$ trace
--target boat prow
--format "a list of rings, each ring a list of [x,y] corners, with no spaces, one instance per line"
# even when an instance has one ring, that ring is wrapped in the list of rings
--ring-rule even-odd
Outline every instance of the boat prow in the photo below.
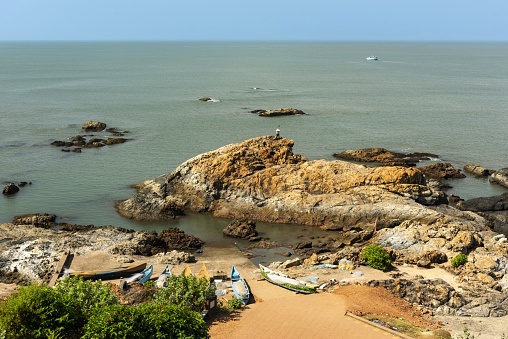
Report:
[[[172,273],[169,264],[167,264],[164,269],[160,276],[158,278],[156,284],[156,286],[160,288],[164,287],[164,282],[172,276]]]

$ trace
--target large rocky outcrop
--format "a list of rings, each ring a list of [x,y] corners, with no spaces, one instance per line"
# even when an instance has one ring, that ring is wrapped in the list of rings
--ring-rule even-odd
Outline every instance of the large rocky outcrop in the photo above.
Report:
[[[186,210],[212,212],[216,217],[242,218],[275,223],[294,223],[340,229],[346,225],[355,225],[361,223],[373,223],[378,217],[380,224],[392,227],[408,219],[430,224],[445,217],[443,213],[428,208],[421,204],[430,205],[443,201],[443,194],[428,186],[424,175],[418,169],[401,167],[384,167],[372,168],[339,160],[331,161],[320,160],[310,161],[292,151],[293,141],[272,136],[267,136],[247,140],[239,144],[228,145],[213,151],[199,155],[185,162],[172,172],[136,185],[137,192],[133,197],[118,204],[118,212],[126,217],[143,220],[161,220],[181,214]]]

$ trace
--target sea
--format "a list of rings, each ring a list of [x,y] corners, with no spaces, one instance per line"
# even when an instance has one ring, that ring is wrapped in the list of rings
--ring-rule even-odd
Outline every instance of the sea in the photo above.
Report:
[[[139,222],[122,217],[115,211],[115,203],[134,195],[133,184],[170,172],[189,158],[225,145],[264,135],[273,135],[278,127],[282,137],[294,140],[294,151],[310,159],[334,160],[333,154],[352,149],[381,147],[400,152],[429,152],[439,156],[424,164],[441,161],[450,163],[459,170],[471,162],[493,170],[508,167],[508,43],[455,43],[407,42],[403,43],[331,42],[0,42],[0,184],[30,182],[13,196],[0,196],[0,222],[10,222],[14,216],[30,213],[52,213],[59,217],[58,221],[86,225],[111,225],[139,230],[162,230],[168,227],[177,227],[213,243],[227,242],[221,231],[231,220],[213,218],[207,214],[190,214],[182,218],[161,222]],[[127,143],[94,149],[83,149],[82,153],[67,153],[49,143],[85,134],[80,128],[87,120],[97,120],[126,133]],[[467,199],[504,193],[508,190],[487,180],[469,176],[447,182],[453,187],[446,192]],[[258,223],[258,232],[280,241],[289,241],[302,234],[313,235],[319,230],[297,225],[277,225]],[[300,108],[306,115],[265,118],[249,112],[258,109],[275,109],[285,107]],[[365,60],[371,55],[378,55],[379,61]],[[203,97],[213,98],[211,102],[199,101]]]

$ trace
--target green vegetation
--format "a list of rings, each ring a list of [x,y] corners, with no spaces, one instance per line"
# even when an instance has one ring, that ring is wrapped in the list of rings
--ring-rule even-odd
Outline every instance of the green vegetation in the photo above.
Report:
[[[190,310],[197,312],[201,312],[205,303],[214,293],[214,288],[206,278],[198,278],[192,275],[187,277],[182,274],[178,276],[171,276],[165,283],[165,288],[160,289],[156,292],[154,297],[155,301],[160,302],[168,303],[188,308]]]
[[[468,260],[467,255],[462,253],[457,255],[452,259],[451,264],[453,268],[457,268],[466,264]]]
[[[209,338],[208,329],[199,312],[195,312],[189,307],[171,304],[163,299],[149,301],[139,306],[127,306],[121,305],[109,288],[109,284],[99,282],[84,281],[78,277],[66,279],[53,288],[35,284],[21,288],[6,301],[0,304],[0,339],[7,339],[28,338],[26,339],[51,338],[57,339],[93,338]],[[203,282],[190,280],[187,290],[194,292],[185,295],[191,299],[196,295],[209,295],[210,285],[203,287]],[[197,302],[188,303],[196,308]],[[200,299],[202,308],[205,300]]]
[[[244,305],[242,301],[242,300],[235,296],[228,300],[228,309],[232,311],[234,311],[242,308]]]
[[[391,264],[389,255],[383,248],[376,244],[365,246],[361,254],[364,259],[366,260],[366,264],[369,266],[384,272],[387,271]]]

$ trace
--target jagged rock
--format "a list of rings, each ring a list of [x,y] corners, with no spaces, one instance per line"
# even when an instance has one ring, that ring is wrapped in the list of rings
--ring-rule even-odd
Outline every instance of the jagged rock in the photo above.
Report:
[[[12,195],[18,192],[20,188],[13,183],[8,183],[3,189],[2,193],[5,195]]]
[[[508,210],[508,192],[497,196],[472,198],[468,200],[458,202],[457,207],[462,210],[475,211],[475,212],[492,211],[501,211]]]
[[[100,131],[105,130],[107,125],[105,123],[97,121],[91,121],[93,120],[85,122],[82,126],[82,130],[83,129],[87,131]]]
[[[223,229],[223,233],[228,236],[238,238],[244,239],[248,239],[259,236],[256,230],[256,223],[251,220],[233,220],[230,224]]]
[[[475,232],[464,230],[460,230],[456,235],[449,243],[447,246],[453,251],[458,252],[467,252],[474,247],[480,245],[482,241],[478,234],[473,233]]]
[[[201,248],[204,244],[202,240],[194,236],[185,234],[185,232],[176,228],[169,228],[163,231],[159,235],[160,239],[164,241],[168,250],[178,249],[179,250],[197,249]]]
[[[313,245],[311,241],[303,241],[305,242],[300,242],[294,245],[293,248],[296,249],[312,248],[312,244]]]
[[[278,223],[294,223],[318,226],[355,225],[360,221],[373,223],[378,216],[387,225],[396,225],[407,219],[430,221],[442,218],[442,214],[426,208],[415,201],[431,204],[437,203],[439,195],[426,185],[425,176],[415,168],[393,167],[372,168],[343,161],[308,160],[292,152],[293,141],[272,136],[267,136],[247,140],[240,144],[233,144],[197,156],[184,163],[171,173],[138,184],[136,196],[117,204],[117,211],[124,216],[140,220],[162,220],[173,217],[187,210],[201,212],[210,211],[216,216],[235,219],[246,218],[258,221]]]
[[[440,162],[418,168],[423,172],[425,176],[432,178],[439,179],[462,178],[466,176],[458,170],[453,167],[450,163],[444,163]]]
[[[252,113],[256,113],[260,116],[265,117],[284,116],[285,115],[301,115],[306,113],[302,111],[297,109],[291,108],[279,108],[281,109],[269,110],[254,110],[250,112]]]
[[[490,175],[493,171],[480,166],[481,165],[473,164],[468,164],[464,166],[464,170],[469,173],[473,174],[478,177],[484,177]]]
[[[154,261],[155,263],[166,264],[178,265],[182,263],[188,263],[195,262],[195,256],[187,252],[181,251],[172,250],[172,251],[165,253],[159,253],[154,256]]]
[[[503,168],[496,171],[494,171],[490,177],[489,181],[492,182],[499,184],[505,187],[508,187],[508,168]]]
[[[137,255],[150,256],[159,253],[163,252],[165,248],[165,244],[158,236],[156,232],[135,232],[137,233],[132,233],[132,237],[126,241],[116,244],[109,249],[111,253],[119,255]]]
[[[13,217],[13,225],[31,225],[37,227],[48,228],[54,226],[57,216],[53,214],[43,213],[45,214],[28,214],[20,216]]]
[[[293,258],[295,259],[288,260],[279,265],[279,268],[283,269],[287,269],[301,265],[303,261],[299,258]]]
[[[403,153],[393,152],[383,148],[363,148],[365,149],[349,150],[333,154],[333,156],[344,160],[362,162],[375,162],[392,166],[416,166],[416,163],[423,160],[429,160],[432,158],[438,158],[438,156],[430,153]]]

